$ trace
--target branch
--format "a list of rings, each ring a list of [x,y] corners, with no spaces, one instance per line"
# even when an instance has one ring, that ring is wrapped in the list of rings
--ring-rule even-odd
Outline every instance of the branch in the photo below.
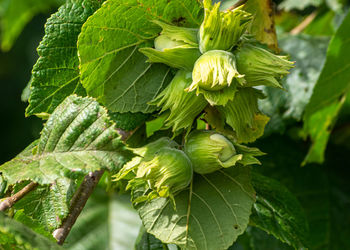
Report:
[[[238,1],[233,5],[229,8],[227,9],[230,11],[246,3],[248,0],[240,0]]]
[[[69,213],[62,223],[62,225],[52,233],[53,237],[56,239],[58,244],[62,245],[70,232],[77,219],[84,207],[86,203],[103,174],[105,170],[98,170],[100,171],[91,172],[86,176],[71,200],[70,205]],[[118,133],[121,135],[121,140],[125,142],[137,129],[130,131],[125,131],[121,129],[117,128]]]
[[[90,172],[89,175],[85,176],[83,181],[71,200],[70,208],[70,212],[63,222],[60,228],[56,229],[53,233],[53,237],[56,239],[58,244],[61,245],[63,244],[71,229],[84,207],[88,199],[89,198],[104,172],[104,170],[98,170],[100,171]]]
[[[313,12],[308,16],[298,25],[290,31],[290,34],[295,35],[299,34],[301,32],[314,20],[318,13],[319,12],[315,11]]]
[[[32,182],[27,185],[21,190],[15,194],[13,196],[9,197],[2,202],[0,204],[0,211],[4,211],[12,207],[16,202],[20,200],[27,194],[31,191],[38,186],[38,184],[33,182]]]

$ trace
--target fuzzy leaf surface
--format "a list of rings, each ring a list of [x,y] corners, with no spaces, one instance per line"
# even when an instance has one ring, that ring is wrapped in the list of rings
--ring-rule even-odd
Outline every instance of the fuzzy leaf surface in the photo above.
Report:
[[[189,188],[181,192],[175,196],[176,212],[169,199],[159,198],[147,203],[142,204],[137,207],[142,220],[145,227],[148,232],[154,235],[164,243],[174,243],[185,249],[227,249],[235,240],[238,236],[244,232],[248,224],[252,206],[255,200],[255,193],[250,182],[250,168],[235,166],[235,167],[223,170],[220,170],[208,175],[194,175],[193,188]]]
[[[76,188],[76,184],[72,181],[66,178],[61,178],[63,179],[59,179],[50,185],[46,185],[38,186],[37,188],[30,192],[23,198],[15,204],[14,208],[17,210],[23,210],[24,214],[26,215],[44,227],[47,231],[51,232],[56,229],[61,225],[63,219],[68,215],[69,209],[70,201]],[[19,192],[19,188],[24,186],[19,185],[19,187],[15,186],[15,190]]]
[[[153,40],[162,29],[150,21],[155,19],[190,27],[199,26],[201,18],[201,10],[197,1],[189,0],[182,1],[178,0],[144,1],[129,0],[125,1],[117,0],[115,1],[107,1],[83,26],[78,42],[81,72],[81,80],[89,95],[94,97],[106,106],[110,111],[123,113],[128,112],[137,112],[150,113],[154,111],[156,107],[148,105],[148,102],[155,98],[170,81],[172,77],[169,67],[162,64],[152,64],[146,63],[147,57],[140,53],[137,49],[147,46],[153,46]]]
[[[49,184],[53,183],[58,179],[66,177],[74,179],[96,170],[105,169],[113,171],[118,170],[126,160],[128,153],[120,139],[120,137],[115,128],[115,124],[110,120],[105,109],[98,104],[94,99],[79,97],[74,95],[67,98],[54,112],[48,120],[43,129],[37,146],[33,145],[29,147],[21,154],[12,160],[0,166],[0,170],[9,184],[13,184],[18,181],[29,180],[42,184]]]
[[[85,95],[85,91],[79,80],[79,62],[77,52],[77,40],[83,24],[87,19],[91,15],[100,7],[102,1],[94,0],[68,0],[59,10],[48,19],[45,25],[45,35],[37,50],[39,58],[33,68],[31,83],[31,91],[29,101],[29,105],[26,111],[26,115],[34,115],[32,114],[42,115],[51,114],[56,107],[69,95],[75,93],[79,95]]]

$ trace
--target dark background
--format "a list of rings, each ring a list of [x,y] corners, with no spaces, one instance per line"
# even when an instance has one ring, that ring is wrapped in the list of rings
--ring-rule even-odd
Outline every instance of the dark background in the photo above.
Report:
[[[27,103],[21,101],[21,94],[30,79],[32,67],[35,63],[38,57],[36,49],[44,34],[44,25],[49,15],[39,15],[34,18],[25,28],[15,43],[12,49],[8,52],[4,52],[0,51],[0,80],[1,88],[0,109],[1,125],[0,129],[1,133],[0,146],[0,164],[1,164],[11,159],[20,152],[35,139],[39,137],[42,126],[42,120],[36,117],[24,117],[25,110]]]

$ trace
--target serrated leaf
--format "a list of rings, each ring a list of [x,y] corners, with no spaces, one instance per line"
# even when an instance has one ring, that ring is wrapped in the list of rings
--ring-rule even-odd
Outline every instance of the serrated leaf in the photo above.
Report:
[[[62,178],[49,185],[38,186],[37,188],[29,193],[23,198],[15,204],[14,208],[17,210],[22,210],[28,216],[41,225],[48,231],[52,232],[53,230],[58,228],[61,224],[63,219],[67,216],[69,211],[70,201],[72,197],[77,185],[72,181],[66,178]],[[15,187],[15,191],[20,189]]]
[[[53,8],[58,6],[63,3],[63,0],[2,0],[0,3],[0,12],[1,48],[4,52],[10,50],[23,29],[31,20],[34,16],[40,13],[44,13],[48,12]]]
[[[97,249],[102,250],[106,249],[113,250],[126,250],[133,249],[135,241],[137,237],[141,222],[136,212],[132,207],[130,201],[130,197],[126,195],[117,196],[116,194],[112,194],[108,195],[105,191],[100,188],[97,188],[92,195],[69,235],[64,246],[66,248],[72,250],[84,249],[85,250],[93,250]]]
[[[35,232],[44,236],[54,242],[56,242],[56,241],[52,234],[46,228],[36,221],[31,218],[25,214],[23,210],[16,210],[16,212],[13,218],[17,221],[20,222],[26,226],[30,228]]]
[[[252,206],[255,200],[255,193],[250,183],[250,167],[235,167],[224,170],[220,170],[208,175],[194,175],[193,187],[185,190],[175,196],[176,210],[174,208],[169,199],[161,198],[142,204],[137,207],[142,220],[145,227],[148,232],[154,235],[164,243],[173,243],[178,245],[184,249],[227,249],[235,241],[238,236],[244,232],[247,226]]]
[[[109,118],[106,110],[102,107],[92,98],[84,98],[73,95],[69,97],[60,105],[57,108],[50,117],[42,130],[40,139],[36,147],[33,145],[15,158],[1,166],[0,170],[9,184],[13,184],[19,181],[26,180],[30,180],[42,184],[50,184],[61,178],[67,177],[73,179],[80,177],[92,171],[103,169],[114,171],[119,170],[126,160],[129,154],[121,141],[114,124]]]
[[[199,26],[201,18],[200,8],[198,2],[189,0],[184,1],[176,0],[144,1],[129,0],[125,1],[117,0],[115,1],[108,1],[83,25],[82,32],[79,37],[78,46],[81,71],[81,80],[89,95],[95,97],[109,109],[114,112],[138,112],[149,113],[155,110],[155,106],[149,106],[147,103],[156,97],[159,92],[169,83],[172,77],[167,66],[160,64],[152,64],[146,63],[147,58],[137,50],[147,45],[151,46],[153,40],[161,30],[159,26],[149,21],[156,19],[168,22],[180,23],[186,26]]]
[[[50,241],[44,237],[36,233],[29,228],[18,222],[5,216],[4,214],[0,212],[0,249],[38,249],[36,250],[44,249],[62,249],[55,243]]]
[[[277,181],[257,173],[252,174],[252,182],[257,194],[256,195],[257,200],[253,207],[252,215],[250,218],[251,224],[273,235],[280,240],[292,246],[296,249],[307,248],[308,228],[307,220],[302,207],[293,194],[284,186]]]
[[[248,31],[255,36],[256,39],[262,43],[268,45],[272,50],[278,51],[277,39],[274,20],[274,12],[272,0],[248,0],[244,7],[244,10],[252,14],[253,14],[253,19],[251,23],[248,28]]]
[[[68,0],[59,10],[48,19],[45,25],[45,35],[38,48],[39,58],[33,68],[31,83],[31,91],[29,101],[29,105],[26,111],[26,115],[30,115],[51,114],[56,107],[69,95],[75,93],[81,95],[85,95],[85,91],[79,80],[79,62],[77,52],[77,40],[83,24],[87,19],[91,15],[100,7],[102,1],[96,0]]]
[[[350,65],[347,54],[350,49],[350,42],[348,34],[348,31],[350,27],[350,14],[348,13],[341,25],[333,37],[329,45],[325,64],[314,88],[310,101],[305,109],[304,122],[304,129],[310,136],[313,143],[308,154],[305,159],[304,163],[315,162],[322,163],[324,159],[324,153],[330,133],[345,99],[345,95],[350,91]]]

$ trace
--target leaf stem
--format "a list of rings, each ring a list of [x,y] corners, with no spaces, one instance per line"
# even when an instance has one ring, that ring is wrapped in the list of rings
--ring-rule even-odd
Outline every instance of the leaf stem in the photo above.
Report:
[[[4,211],[10,208],[17,202],[20,200],[27,194],[38,186],[38,184],[33,182],[31,182],[18,192],[12,196],[10,197],[9,197],[2,202],[0,204],[0,211]]]
[[[53,237],[56,239],[58,244],[61,245],[63,244],[71,229],[84,207],[88,199],[89,198],[104,172],[104,170],[98,170],[100,171],[91,172],[86,176],[85,176],[83,181],[71,200],[70,211],[69,215],[65,219],[62,224],[60,228],[56,229],[53,233]]]

